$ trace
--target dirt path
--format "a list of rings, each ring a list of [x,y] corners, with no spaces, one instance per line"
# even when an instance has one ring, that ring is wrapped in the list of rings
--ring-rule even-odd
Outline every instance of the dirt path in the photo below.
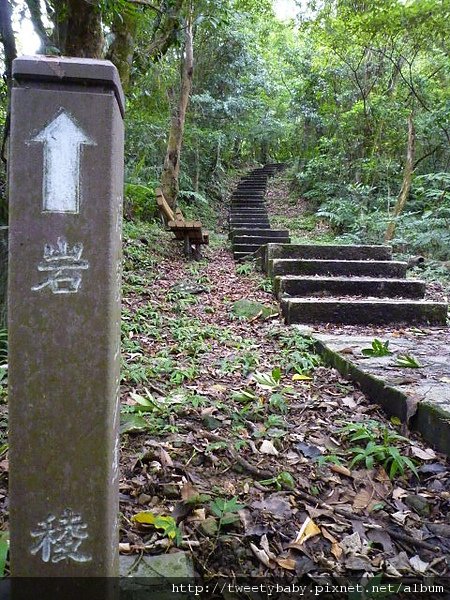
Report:
[[[267,282],[255,274],[237,275],[230,253],[214,242],[201,263],[187,264],[167,239],[164,254],[151,254],[161,233],[150,229],[132,232],[136,239],[127,241],[124,299],[124,350],[121,506],[122,515],[121,552],[157,554],[182,549],[192,552],[197,571],[206,578],[240,575],[274,578],[360,576],[364,573],[385,573],[392,577],[447,574],[450,548],[450,521],[448,515],[450,476],[446,460],[415,438],[402,439],[398,425],[390,423],[358,390],[332,370],[321,365],[308,340],[283,325],[276,315]],[[262,303],[267,309],[253,305],[234,305],[241,300]],[[249,312],[248,318],[236,316],[237,309]],[[388,473],[398,468],[392,480]]]

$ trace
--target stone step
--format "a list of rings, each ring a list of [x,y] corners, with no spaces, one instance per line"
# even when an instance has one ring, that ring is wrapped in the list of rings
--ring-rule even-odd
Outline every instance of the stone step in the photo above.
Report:
[[[383,324],[401,322],[436,325],[442,325],[446,323],[447,313],[447,304],[427,301],[395,300],[376,299],[372,300],[340,300],[309,298],[289,298],[281,301],[282,312],[287,324],[302,323],[329,323],[352,324]]]
[[[258,209],[263,210],[267,212],[267,209],[265,203],[261,202],[249,202],[245,201],[243,202],[233,202],[230,207],[231,210],[235,210],[237,209],[241,210],[252,209]]]
[[[233,252],[242,253],[253,253],[257,251],[261,246],[261,244],[237,244],[233,242]]]
[[[407,263],[394,261],[352,260],[330,260],[308,259],[270,259],[268,262],[268,271],[271,276],[284,275],[295,275],[358,276],[396,278],[402,278],[406,276]]]
[[[252,180],[240,180],[236,185],[236,187],[249,187],[264,188],[264,190],[267,186],[267,180],[256,181]]]
[[[392,256],[392,247],[383,245],[350,245],[346,246],[330,245],[293,244],[289,245],[272,245],[268,246],[268,259],[276,258],[285,259],[289,258],[318,259],[363,260],[390,260]]]
[[[231,197],[233,199],[263,199],[265,195],[263,192],[234,192]]]
[[[262,228],[268,228],[269,222],[268,217],[264,218],[265,217],[247,217],[243,218],[237,217],[230,220],[230,227],[233,227],[235,225],[240,225],[252,227],[261,224],[265,226]]]
[[[266,207],[265,199],[259,198],[250,198],[246,197],[244,198],[232,198],[231,202],[231,206],[239,206],[252,208],[257,207]]]
[[[274,236],[269,233],[263,236],[259,236],[253,235],[250,236],[246,235],[235,235],[233,238],[233,243],[238,244],[257,244],[261,246],[274,241],[277,241],[280,237]],[[289,243],[290,239],[287,235],[280,239],[282,239],[285,243]]]
[[[230,211],[230,215],[240,215],[245,216],[251,214],[255,214],[259,215],[262,214],[267,215],[268,213],[267,209],[264,207],[249,207],[243,208],[237,207],[239,208],[231,208]]]
[[[251,253],[247,252],[233,252],[233,257],[236,262],[242,261],[244,259],[252,255]]]
[[[266,188],[268,184],[267,179],[268,178],[266,178],[258,180],[259,179],[248,179],[240,180],[236,185],[236,187],[246,186],[250,186]]]
[[[268,216],[267,211],[260,211],[262,212],[254,211],[249,211],[247,212],[231,212],[229,216],[229,220],[233,220],[235,218],[245,218],[250,216],[251,217],[262,217],[263,219],[268,218]]]
[[[307,277],[286,276],[274,278],[274,294],[279,297],[286,295],[293,297],[304,296],[343,296],[347,295],[356,296],[362,295],[387,298],[398,297],[417,299],[424,297],[426,285],[424,281],[417,280],[356,277],[349,278],[343,277]],[[244,239],[235,237],[234,239]]]
[[[270,223],[267,221],[263,221],[247,222],[249,221],[242,223],[234,223],[230,224],[230,237],[233,237],[235,231],[241,230],[239,228],[250,228],[255,227],[253,228],[263,229],[270,228]]]
[[[289,230],[278,230],[267,228],[263,229],[251,228],[247,228],[243,227],[239,228],[233,230],[233,237],[237,235],[247,235],[251,236],[255,235],[258,236],[263,235],[270,235],[275,237],[279,237],[283,238],[289,236]]]

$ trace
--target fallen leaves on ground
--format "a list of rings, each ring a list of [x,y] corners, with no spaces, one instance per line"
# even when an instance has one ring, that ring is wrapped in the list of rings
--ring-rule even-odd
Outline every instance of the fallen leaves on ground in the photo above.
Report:
[[[320,463],[320,458],[331,454],[342,455],[343,443],[337,432],[339,424],[375,419],[389,426],[389,421],[361,392],[332,369],[321,366],[294,374],[295,348],[287,349],[282,340],[288,329],[279,321],[239,319],[232,309],[233,303],[245,299],[267,305],[273,302],[270,294],[259,288],[260,278],[256,275],[238,276],[230,252],[219,247],[207,248],[203,262],[188,264],[181,255],[162,255],[148,267],[138,240],[128,242],[127,255],[132,282],[139,278],[140,286],[127,285],[124,301],[130,330],[123,350],[127,376],[122,383],[122,402],[125,412],[148,423],[145,431],[130,427],[122,438],[120,497],[122,516],[120,551],[156,554],[182,549],[192,553],[198,572],[206,578],[232,574],[281,578],[330,575],[335,577],[385,573],[393,577],[408,575],[448,575],[450,560],[450,474],[445,459],[414,436],[403,444],[403,451],[417,462],[419,480],[409,471],[391,481],[381,466]],[[193,295],[170,292],[176,281],[191,281],[206,289]],[[146,388],[156,399],[153,408],[137,403],[135,393],[146,398]],[[267,374],[262,387],[251,376],[257,372]],[[143,513],[155,520],[147,526],[138,523]],[[158,516],[171,534],[154,525]],[[147,368],[140,381],[140,366]]]

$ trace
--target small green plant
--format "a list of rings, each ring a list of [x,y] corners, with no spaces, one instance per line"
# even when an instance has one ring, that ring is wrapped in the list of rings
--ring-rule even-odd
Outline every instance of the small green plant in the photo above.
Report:
[[[382,357],[391,355],[393,353],[389,349],[389,341],[382,342],[375,338],[371,344],[371,348],[363,348],[361,352],[364,356],[375,357]]]
[[[377,444],[372,441],[367,444],[365,448],[359,447],[351,448],[350,451],[354,456],[349,465],[351,469],[357,463],[364,462],[366,468],[371,469],[377,464],[382,464],[383,468],[387,471],[390,478],[393,479],[397,473],[404,474],[407,469],[411,470],[418,478],[418,473],[416,467],[410,458],[403,456],[395,446],[387,446],[383,444]]]
[[[1,531],[0,534],[0,578],[3,578],[5,575],[5,569],[9,548],[9,532],[5,531]]]
[[[8,334],[7,329],[0,329],[0,363],[6,362],[8,358]]]
[[[235,523],[240,519],[238,512],[243,509],[246,505],[238,503],[236,496],[229,500],[219,497],[209,503],[209,507],[211,511],[218,519],[218,533],[223,526]]]
[[[396,365],[401,367],[412,368],[422,368],[423,366],[414,356],[406,354],[401,354],[396,357]]]
[[[328,455],[320,455],[315,459],[318,466],[322,467],[329,464],[340,466],[344,466],[343,465],[341,458],[334,454],[330,454]]]
[[[271,279],[265,278],[266,279],[262,279],[258,285],[258,289],[260,289],[266,292],[271,293],[273,292],[273,283]]]
[[[270,389],[277,388],[280,384],[282,374],[280,369],[277,367],[273,369],[271,373],[265,373],[257,372],[253,374],[252,378],[261,388],[266,389]]]
[[[144,526],[152,526],[157,529],[160,529],[166,537],[174,542],[178,546],[182,540],[182,535],[181,531],[178,527],[174,518],[170,516],[156,515],[148,511],[142,511],[132,517],[132,521]]]
[[[295,489],[295,480],[289,472],[283,471],[275,477],[264,480],[258,482],[264,486],[269,486],[274,485],[278,491],[285,489]]]
[[[381,423],[375,420],[370,420],[364,423],[349,423],[337,431],[340,437],[352,444],[356,442],[362,442],[367,444],[364,446],[360,445],[352,446],[348,449],[348,453],[351,458],[349,468],[363,462],[366,468],[371,469],[378,464],[381,464],[392,480],[399,472],[402,476],[408,470],[412,471],[418,477],[416,466],[410,458],[401,454],[397,446],[398,443],[408,442],[408,439]]]
[[[254,264],[251,262],[246,262],[236,265],[236,273],[240,275],[248,275],[254,272]]]

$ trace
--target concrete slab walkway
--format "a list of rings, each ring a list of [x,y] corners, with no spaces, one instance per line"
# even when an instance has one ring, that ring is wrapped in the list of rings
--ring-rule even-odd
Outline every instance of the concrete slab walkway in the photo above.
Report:
[[[450,333],[448,328],[388,328],[341,326],[330,327],[295,325],[303,334],[312,336],[317,342],[318,349],[328,363],[332,364],[341,374],[350,378],[360,384],[361,389],[375,402],[381,405],[389,415],[396,416],[419,433],[439,450],[450,456]],[[389,341],[390,356],[378,357],[363,356],[362,349],[371,347],[372,341],[376,338],[383,342]],[[409,355],[414,357],[422,367],[418,368],[402,367],[396,363],[398,355]]]

